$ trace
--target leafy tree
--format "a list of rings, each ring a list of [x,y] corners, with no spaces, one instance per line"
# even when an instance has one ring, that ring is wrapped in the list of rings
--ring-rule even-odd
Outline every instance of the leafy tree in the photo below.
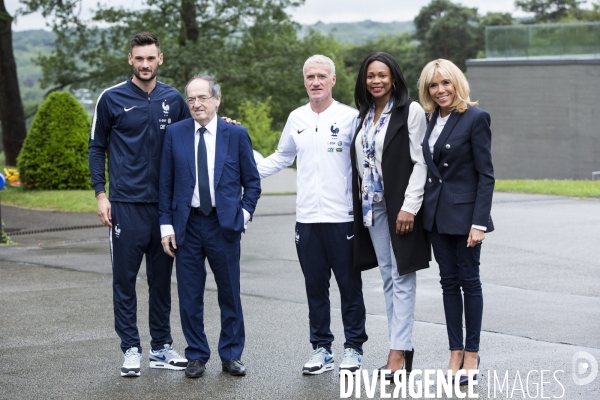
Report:
[[[509,13],[492,12],[488,12],[487,14],[482,17],[479,22],[479,26],[482,28],[488,26],[513,25],[513,16]]]
[[[125,60],[129,49],[129,38],[139,31],[151,31],[159,37],[165,60],[159,71],[159,79],[181,90],[192,75],[205,72],[213,76],[221,83],[223,94],[220,110],[223,114],[234,115],[240,105],[247,100],[254,102],[272,97],[272,116],[276,127],[282,127],[290,111],[300,106],[307,96],[302,84],[302,66],[307,57],[321,50],[326,54],[339,52],[335,40],[319,34],[309,35],[300,41],[297,36],[297,26],[284,11],[303,2],[299,0],[149,0],[142,8],[135,10],[102,6],[95,12],[92,23],[79,20],[71,15],[55,19],[53,29],[57,36],[55,52],[48,56],[41,56],[37,61],[43,70],[43,81],[51,91],[68,87],[104,88],[131,76],[131,68]],[[21,0],[31,7],[58,0]],[[94,28],[93,23],[109,24],[109,29]],[[61,0],[74,2],[78,0]]]
[[[452,61],[463,70],[465,70],[465,60],[476,56],[479,50],[483,48],[483,36],[479,24],[479,16],[476,8],[471,8],[456,4],[448,0],[433,0],[430,4],[422,8],[414,21],[416,29],[415,38],[420,41],[419,49],[427,61],[439,58],[444,58]]]
[[[20,93],[17,76],[17,72],[12,44],[12,16],[8,14],[3,0],[0,0],[0,118],[2,130],[3,146],[7,165],[15,165],[17,156],[21,148],[26,135],[25,118]]]
[[[534,15],[534,22],[556,22],[562,18],[566,17],[570,11],[580,10],[579,5],[586,2],[583,0],[516,0],[514,5],[518,8],[526,12],[533,13]]]
[[[52,92],[41,106],[35,117],[17,161],[20,174],[20,179],[24,187],[42,189],[89,189],[91,185],[88,163],[88,145],[90,120],[85,110],[72,94],[65,92]]]
[[[267,101],[254,103],[248,100],[244,101],[238,108],[238,115],[244,126],[248,131],[252,141],[253,149],[257,151],[266,157],[276,150],[281,131],[276,131],[271,129],[272,119],[270,116],[271,107],[270,103],[271,97],[266,100]]]

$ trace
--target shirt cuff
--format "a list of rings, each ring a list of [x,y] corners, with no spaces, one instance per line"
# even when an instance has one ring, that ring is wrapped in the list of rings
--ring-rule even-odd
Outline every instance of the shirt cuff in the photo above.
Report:
[[[244,229],[248,228],[247,227],[248,222],[250,221],[251,215],[250,213],[243,208],[242,209],[244,216]],[[162,229],[162,226],[161,227]]]
[[[165,224],[167,225],[160,225],[161,234],[161,238],[163,238],[166,236],[175,234],[174,230],[173,225]]]
[[[474,228],[480,230],[484,232],[488,231],[487,230],[487,227],[478,225],[474,225],[473,223],[472,228]]]

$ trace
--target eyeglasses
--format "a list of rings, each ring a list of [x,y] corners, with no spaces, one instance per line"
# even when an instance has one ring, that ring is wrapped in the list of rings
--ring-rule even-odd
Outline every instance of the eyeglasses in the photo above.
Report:
[[[196,101],[201,102],[199,103],[205,104],[207,103],[209,99],[213,98],[215,96],[206,97],[208,96],[199,96],[197,97],[190,97],[186,98],[187,103],[190,105],[192,105],[196,103]]]

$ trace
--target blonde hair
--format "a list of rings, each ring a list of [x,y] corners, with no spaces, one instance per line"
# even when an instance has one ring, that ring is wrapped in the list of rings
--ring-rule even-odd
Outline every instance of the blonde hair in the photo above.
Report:
[[[431,113],[438,107],[429,92],[429,86],[431,82],[437,74],[439,72],[442,77],[449,80],[454,87],[455,91],[454,101],[450,106],[451,111],[455,111],[462,113],[466,111],[469,106],[477,106],[478,102],[470,100],[470,86],[464,74],[455,64],[448,60],[442,59],[438,59],[428,63],[422,71],[418,82],[420,101],[423,108],[426,112]]]

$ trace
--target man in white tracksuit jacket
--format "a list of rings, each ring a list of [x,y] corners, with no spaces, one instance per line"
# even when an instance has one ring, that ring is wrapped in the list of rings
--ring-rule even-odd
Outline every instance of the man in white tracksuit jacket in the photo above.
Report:
[[[329,282],[332,270],[340,290],[342,314],[345,336],[344,357],[338,368],[353,371],[361,369],[363,351],[361,346],[368,339],[365,329],[365,310],[360,272],[352,272],[353,235],[352,178],[350,155],[350,145],[358,124],[358,111],[333,100],[332,89],[336,82],[335,67],[331,59],[322,55],[314,55],[305,62],[303,70],[304,82],[310,101],[290,114],[280,139],[277,151],[257,164],[261,179],[270,176],[291,165],[297,156],[297,197],[295,242],[300,263],[304,276],[309,308],[310,338],[313,348],[313,354],[301,371],[305,374],[317,374],[334,369],[334,354],[331,348],[334,338],[330,328]]]

